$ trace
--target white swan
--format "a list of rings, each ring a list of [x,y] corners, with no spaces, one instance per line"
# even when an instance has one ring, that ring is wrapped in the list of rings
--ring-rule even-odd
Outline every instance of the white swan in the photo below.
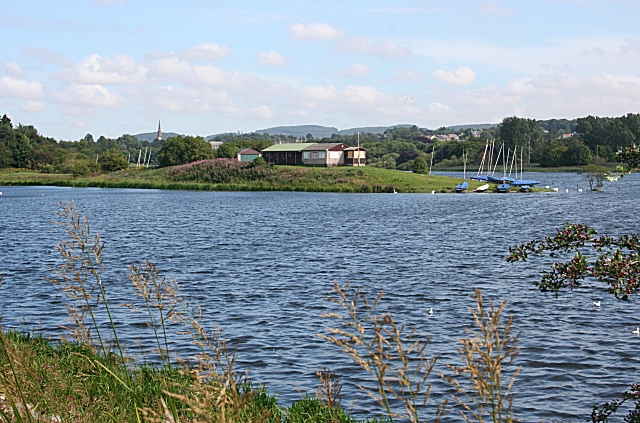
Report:
[[[637,327],[636,330],[635,330],[631,332],[635,335],[640,335],[640,327]]]
[[[433,308],[430,308],[429,312],[427,313],[431,316],[433,316],[434,312],[433,313]]]
[[[601,305],[601,301],[593,301],[592,304],[596,307],[600,307]]]
[[[579,191],[577,192],[583,192],[583,189],[581,188],[577,190]]]
[[[568,193],[569,191],[569,189],[566,189],[565,192]]]
[[[433,189],[431,193],[434,194],[437,192],[434,190]]]
[[[554,193],[555,192],[558,192],[560,190],[557,188],[553,188]]]

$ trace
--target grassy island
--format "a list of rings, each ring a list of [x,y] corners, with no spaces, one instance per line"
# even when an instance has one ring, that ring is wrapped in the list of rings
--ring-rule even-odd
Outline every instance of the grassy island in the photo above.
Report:
[[[430,193],[434,191],[440,193],[455,192],[455,186],[462,182],[461,178],[436,175],[422,174],[371,167],[333,167],[283,166],[256,166],[227,159],[201,160],[185,165],[162,168],[151,168],[129,169],[106,173],[96,173],[86,176],[75,176],[67,174],[49,174],[23,170],[7,170],[0,172],[0,185],[45,185],[79,187],[129,188],[225,191],[298,191],[321,192],[370,193]],[[473,190],[483,183],[469,180],[469,191]]]

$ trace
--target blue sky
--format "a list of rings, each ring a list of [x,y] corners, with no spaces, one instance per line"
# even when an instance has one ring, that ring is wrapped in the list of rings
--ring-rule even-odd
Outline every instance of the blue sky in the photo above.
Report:
[[[410,123],[431,128],[455,124],[494,123],[513,115],[537,119],[582,117],[587,115],[616,116],[640,111],[640,1],[552,0],[521,1],[479,0],[317,1],[273,1],[269,2],[184,0],[180,2],[127,0],[5,1],[0,2],[0,113],[9,115],[15,123],[34,124],[43,134],[60,139],[78,139],[89,133],[115,138],[124,133],[152,132],[161,118],[163,130],[196,135],[255,130],[280,125],[318,124],[342,128]]]

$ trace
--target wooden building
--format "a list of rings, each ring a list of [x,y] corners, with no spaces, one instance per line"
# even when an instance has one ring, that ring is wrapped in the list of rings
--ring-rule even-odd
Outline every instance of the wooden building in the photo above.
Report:
[[[262,156],[263,155],[259,152],[253,149],[247,148],[243,148],[245,149],[242,149],[238,152],[237,157],[238,161],[249,162],[254,160],[257,158]]]
[[[366,163],[366,152],[363,148],[355,147],[350,147],[343,143],[292,143],[288,144],[278,144],[267,148],[262,151],[262,157],[270,164],[297,165],[302,164],[316,166],[364,166]]]
[[[279,165],[298,165],[303,163],[302,159],[303,155],[302,150],[315,144],[313,143],[289,143],[285,144],[277,144],[262,150],[262,155],[267,163]]]

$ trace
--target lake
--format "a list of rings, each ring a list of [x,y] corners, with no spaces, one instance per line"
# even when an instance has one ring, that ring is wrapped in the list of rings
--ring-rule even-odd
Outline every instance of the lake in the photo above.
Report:
[[[135,295],[126,276],[127,265],[147,259],[158,265],[163,275],[176,280],[192,304],[200,304],[209,330],[219,324],[228,340],[238,348],[239,368],[248,368],[251,381],[263,383],[286,404],[299,398],[302,393],[314,393],[318,383],[314,372],[328,366],[345,382],[343,406],[357,416],[365,416],[371,401],[354,386],[369,380],[348,356],[315,336],[331,324],[320,315],[338,309],[324,298],[331,296],[333,283],[358,285],[372,297],[385,290],[380,309],[392,312],[397,321],[417,328],[418,337],[431,336],[430,355],[442,354],[431,377],[435,401],[452,392],[437,376],[447,370],[445,364],[458,364],[457,341],[474,322],[466,309],[475,305],[470,296],[478,286],[487,300],[509,300],[506,312],[515,316],[515,329],[522,332],[517,364],[523,367],[514,387],[516,416],[522,421],[585,421],[593,404],[612,399],[638,378],[640,337],[630,334],[640,323],[639,297],[620,303],[595,282],[579,290],[555,295],[539,293],[533,284],[549,260],[534,259],[526,263],[507,264],[508,247],[547,235],[567,221],[590,224],[603,234],[639,232],[640,175],[634,174],[617,183],[606,183],[603,192],[587,192],[586,178],[573,174],[528,173],[527,177],[560,189],[558,193],[498,194],[347,194],[280,192],[208,192],[42,187],[0,187],[0,274],[6,278],[0,289],[0,312],[5,327],[41,332],[54,337],[65,332],[58,326],[66,322],[65,297],[47,280],[51,268],[60,262],[55,247],[64,235],[61,228],[51,224],[59,201],[75,200],[79,211],[88,217],[94,230],[105,242],[105,281],[112,305],[130,301]],[[142,316],[116,306],[116,317],[121,335],[134,355],[140,345],[149,345],[153,335],[143,326]],[[186,355],[196,352],[186,339],[176,336],[171,338],[174,346]],[[594,300],[603,300],[600,309],[591,305]],[[450,414],[449,422],[460,418]]]

